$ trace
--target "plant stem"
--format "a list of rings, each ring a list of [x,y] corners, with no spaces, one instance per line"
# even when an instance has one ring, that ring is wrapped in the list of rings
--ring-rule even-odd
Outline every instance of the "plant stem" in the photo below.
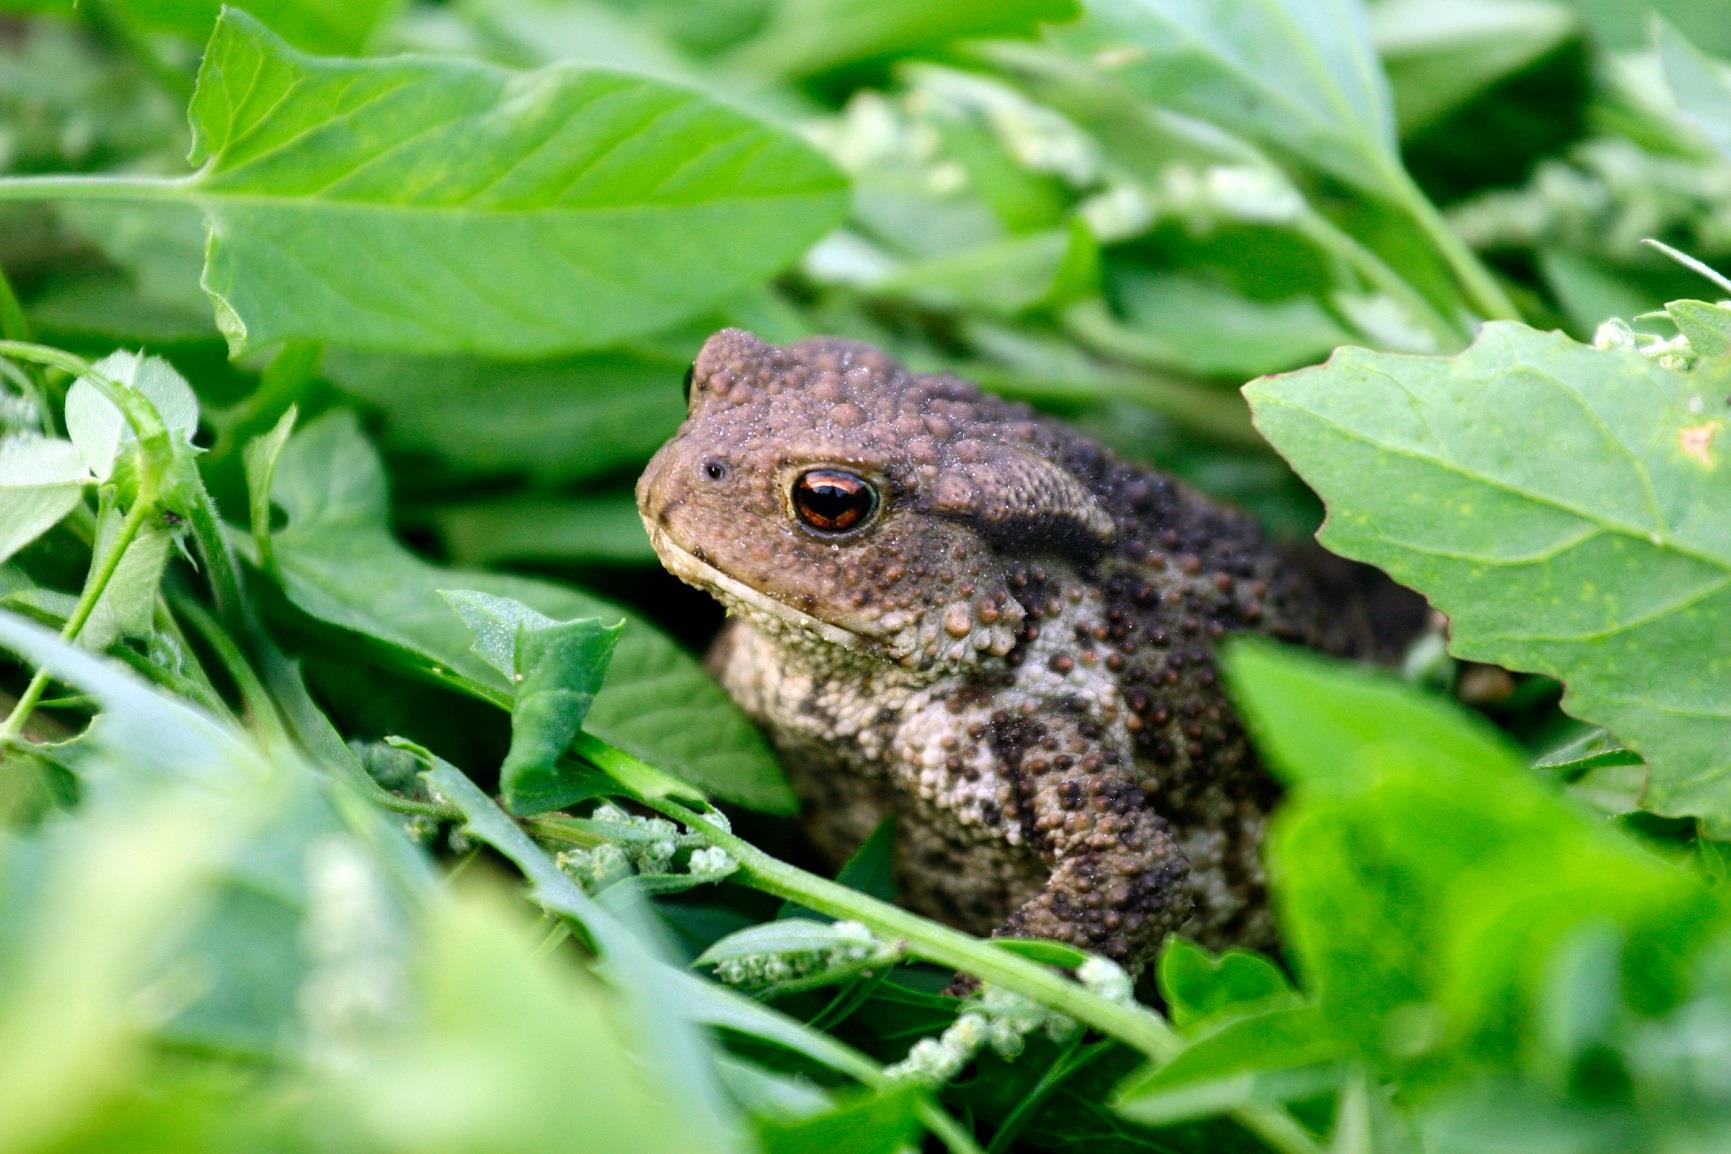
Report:
[[[113,543],[82,590],[80,597],[60,634],[62,640],[74,642],[95,609],[126,551],[142,529],[147,519],[156,512],[155,501],[141,496],[124,518]],[[0,724],[0,748],[16,743],[29,716],[39,702],[51,679],[47,671],[38,669],[5,721]]]
[[[1037,1001],[1130,1046],[1159,1062],[1173,1057],[1183,1045],[1167,1023],[1152,1011],[1108,1001],[1054,970],[1022,958],[983,941],[779,861],[696,812],[665,797],[644,799],[648,807],[701,833],[741,864],[736,877],[767,893],[793,901],[823,914],[863,922],[882,936],[902,941],[913,956],[959,970]],[[1320,1154],[1314,1139],[1283,1111],[1262,1106],[1242,1106],[1231,1116],[1281,1154]]]
[[[1390,164],[1387,173],[1391,189],[1443,258],[1476,309],[1488,320],[1521,320],[1521,314],[1487,268],[1452,230],[1442,215],[1399,161]]]
[[[1328,219],[1315,211],[1307,211],[1297,222],[1298,231],[1332,253],[1367,282],[1404,307],[1437,338],[1439,351],[1455,351],[1464,346],[1470,336],[1460,325],[1440,312],[1435,305],[1373,251]]]
[[[163,178],[128,175],[77,174],[0,177],[0,201],[111,200],[172,200],[182,198],[190,191],[192,177]]]

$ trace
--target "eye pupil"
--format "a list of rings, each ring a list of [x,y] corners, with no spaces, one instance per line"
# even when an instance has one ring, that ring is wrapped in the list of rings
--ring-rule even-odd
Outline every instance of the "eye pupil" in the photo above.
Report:
[[[795,483],[793,493],[795,511],[803,523],[817,531],[836,533],[843,532],[862,526],[875,512],[879,503],[877,491],[869,482],[856,474],[842,470],[813,470],[801,475]]]

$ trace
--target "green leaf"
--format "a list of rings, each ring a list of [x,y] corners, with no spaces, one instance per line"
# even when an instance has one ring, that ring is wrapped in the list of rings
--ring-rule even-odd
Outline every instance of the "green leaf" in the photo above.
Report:
[[[1485,740],[1481,721],[1384,675],[1385,694],[1365,691],[1370,673],[1348,664],[1261,646],[1239,646],[1227,658],[1236,700],[1257,721],[1258,746],[1271,756],[1280,749],[1304,786],[1289,797],[1266,841],[1272,893],[1277,894],[1282,936],[1300,976],[1336,1035],[1373,1063],[1438,1073],[1459,1062],[1510,1061],[1531,1035],[1536,1002],[1547,980],[1550,954],[1585,924],[1620,924],[1634,937],[1683,954],[1711,925],[1712,895],[1698,879],[1659,861],[1547,787],[1512,754]],[[1389,741],[1388,730],[1405,721],[1417,740]],[[1297,732],[1307,728],[1339,732],[1328,740],[1306,741]],[[1327,717],[1305,716],[1303,704],[1330,703]],[[1350,755],[1355,772],[1344,776],[1334,762]]]
[[[1614,733],[1645,755],[1653,770],[1646,806],[1669,815],[1698,815],[1722,835],[1731,823],[1731,656],[1700,642],[1731,628],[1731,523],[1718,514],[1731,503],[1721,407],[1726,386],[1703,372],[1682,376],[1633,353],[1596,351],[1556,335],[1499,322],[1486,326],[1472,348],[1452,359],[1392,356],[1345,349],[1324,366],[1247,386],[1259,428],[1330,506],[1321,540],[1336,552],[1377,565],[1428,596],[1452,621],[1452,651],[1463,658],[1548,674],[1566,683],[1565,710]]]
[[[1380,673],[1324,658],[1307,651],[1247,636],[1234,639],[1224,651],[1222,669],[1234,702],[1270,767],[1289,783],[1349,789],[1362,785],[1369,771],[1391,759],[1442,770],[1463,766],[1519,769],[1525,761],[1511,741],[1486,721],[1464,713],[1450,701],[1419,692]]]
[[[481,352],[520,357],[602,344],[696,314],[784,266],[842,216],[845,183],[821,157],[795,137],[690,92],[644,78],[564,65],[522,74],[442,57],[352,61],[309,57],[289,47],[244,13],[226,9],[206,51],[192,108],[194,178],[172,190],[202,206],[210,227],[203,283],[234,354],[297,336],[377,349],[417,352]]]
[[[174,439],[189,444],[198,424],[197,398],[186,381],[165,359],[118,350],[90,366],[94,372],[121,387],[138,393],[153,406]],[[135,439],[121,411],[90,382],[81,376],[68,391],[65,408],[66,430],[93,474],[104,481],[112,475],[120,448]]]
[[[1731,353],[1731,309],[1712,303],[1696,300],[1681,300],[1666,303],[1665,311],[1681,334],[1687,338],[1693,351],[1703,357],[1723,357]]]
[[[1388,87],[1370,43],[1364,14],[1356,0],[1260,0],[1234,5],[1202,0],[1105,0],[1090,6],[1086,19],[1058,34],[1154,103],[1213,124],[1367,191],[1385,191],[1398,164],[1393,112]]]
[[[1720,152],[1731,158],[1731,82],[1724,65],[1705,55],[1671,25],[1662,21],[1658,25],[1658,46],[1665,77],[1684,115],[1702,130]]]
[[[658,564],[631,494],[627,492],[564,499],[517,495],[478,502],[437,506],[430,513],[451,558],[464,565],[492,565],[511,562],[550,562],[647,567]]]
[[[476,654],[507,677],[512,691],[512,740],[500,773],[501,791],[507,808],[520,816],[560,808],[587,792],[582,783],[561,772],[559,762],[579,730],[602,684],[608,662],[624,628],[623,623],[607,626],[593,618],[557,622],[516,601],[471,591],[439,591],[441,595],[474,634]]]
[[[797,804],[763,738],[698,664],[649,623],[601,599],[548,583],[499,574],[442,569],[415,558],[388,534],[385,479],[379,459],[360,432],[353,414],[341,409],[310,424],[292,438],[279,459],[273,498],[287,515],[287,524],[273,538],[284,591],[300,610],[320,620],[371,639],[383,655],[505,706],[513,699],[506,677],[470,650],[471,635],[439,596],[440,589],[465,588],[521,602],[551,618],[563,620],[591,617],[628,622],[610,663],[610,672],[583,724],[589,733],[728,801],[771,812],[791,812]]]
[[[512,474],[551,484],[640,469],[686,416],[679,385],[691,352],[676,356],[647,351],[608,351],[548,360],[510,363],[458,357],[408,358],[345,353],[329,357],[326,371],[339,386],[382,414],[385,446],[397,452],[432,455],[458,474]]]
[[[817,953],[860,945],[860,939],[839,928],[837,923],[799,917],[780,919],[751,926],[715,942],[693,961],[693,966],[710,966],[763,954]]]
[[[361,1120],[371,1148],[404,1150],[437,1149],[527,1154],[563,1149],[723,1154],[739,1149],[726,1116],[683,1078],[689,1071],[666,1063],[666,1045],[621,1008],[622,998],[585,971],[539,955],[537,940],[544,936],[502,893],[468,891],[430,908],[422,962],[416,969],[417,1003],[425,1008],[402,1030],[356,1055],[376,1077],[341,1079],[343,1098]],[[681,1034],[705,1066],[711,1059],[699,1034]]]
[[[1175,937],[1168,942],[1159,959],[1158,982],[1174,1025],[1184,1030],[1224,1012],[1241,1013],[1271,998],[1291,995],[1292,987],[1284,973],[1268,957],[1241,949],[1230,949],[1217,956],[1187,939]]]
[[[1589,728],[1567,741],[1551,749],[1534,760],[1534,768],[1552,771],[1560,776],[1570,777],[1590,769],[1606,767],[1638,765],[1642,764],[1639,755],[1623,746],[1601,728]]]
[[[773,7],[765,30],[738,55],[747,66],[804,77],[850,64],[891,56],[930,53],[957,39],[1026,36],[1032,34],[1041,23],[1070,20],[1077,12],[1077,0],[954,0],[938,5],[912,0],[789,0]]]
[[[298,408],[291,404],[269,433],[248,441],[243,451],[244,472],[248,495],[252,537],[260,559],[261,567],[268,571],[275,570],[275,560],[271,540],[271,494],[277,463],[298,419]]]
[[[764,1154],[893,1154],[910,1148],[919,1126],[915,1111],[922,1093],[918,1086],[908,1085],[877,1091],[861,1091],[829,1111],[795,1119],[761,1119],[756,1130]]]
[[[1114,1096],[1113,1108],[1130,1119],[1150,1125],[1161,1125],[1219,1114],[1241,1105],[1285,1101],[1311,1095],[1337,1082],[1337,1075],[1328,1067],[1343,1051],[1314,1004],[1289,1002],[1249,1016],[1233,1019],[1193,1042],[1172,1059],[1152,1071],[1128,1078]]]
[[[152,524],[139,531],[127,547],[78,637],[79,644],[102,650],[120,638],[145,636],[151,633],[157,594],[174,539],[174,532],[161,524]],[[118,509],[110,508],[99,525],[94,557],[101,560],[111,550],[124,518]]]
[[[76,507],[92,477],[74,443],[43,437],[20,437],[0,440],[0,503],[4,503],[5,513],[0,519],[0,562],[8,558],[55,525]]]
[[[1375,45],[1388,74],[1402,136],[1411,136],[1438,122],[1561,45],[1575,30],[1575,18],[1567,8],[1547,0],[1457,0],[1444,6],[1421,0],[1387,0],[1370,8],[1369,19]]]

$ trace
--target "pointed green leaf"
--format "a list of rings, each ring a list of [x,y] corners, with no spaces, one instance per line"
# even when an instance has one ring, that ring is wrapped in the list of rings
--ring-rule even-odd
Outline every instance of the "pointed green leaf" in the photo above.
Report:
[[[274,552],[271,541],[271,491],[277,462],[298,418],[298,408],[292,404],[283,414],[271,431],[248,442],[243,451],[244,471],[248,494],[252,536],[260,557],[261,566],[267,570],[275,569]]]
[[[0,520],[0,561],[4,561],[59,522],[76,507],[91,476],[74,444],[51,438],[20,438],[0,440],[0,504],[5,508]]]
[[[560,808],[587,794],[586,783],[562,772],[558,763],[579,731],[603,681],[607,665],[623,629],[623,622],[608,626],[593,618],[557,622],[516,601],[471,591],[439,592],[475,636],[474,652],[508,677],[513,698],[511,743],[501,771],[501,791],[508,809],[520,815]]]
[[[1696,300],[1681,300],[1667,303],[1666,312],[1678,329],[1688,340],[1693,351],[1704,357],[1721,357],[1731,353],[1731,309],[1712,303]]]
[[[172,437],[183,443],[189,443],[198,425],[198,407],[196,397],[188,383],[166,360],[120,350],[91,365],[92,370],[120,387],[133,390],[153,406]],[[66,394],[65,417],[68,434],[91,470],[101,480],[111,477],[120,447],[135,439],[121,411],[88,380],[80,377]]]
[[[1557,335],[1496,322],[1465,352],[1453,358],[1413,357],[1342,350],[1326,365],[1247,386],[1258,427],[1323,498],[1330,510],[1321,538],[1332,550],[1379,566],[1429,597],[1451,619],[1452,649],[1459,656],[1552,675],[1566,683],[1565,710],[1608,729],[1646,756],[1653,770],[1645,805],[1659,813],[1702,816],[1720,836],[1731,830],[1731,653],[1705,641],[1731,633],[1731,473],[1723,412],[1726,383],[1714,373],[1678,374],[1634,353],[1594,350]]]

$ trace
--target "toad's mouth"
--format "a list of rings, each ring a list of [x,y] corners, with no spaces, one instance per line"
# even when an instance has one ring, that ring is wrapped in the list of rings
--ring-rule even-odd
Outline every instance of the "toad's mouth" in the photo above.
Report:
[[[731,577],[675,542],[665,529],[644,517],[644,523],[654,549],[668,571],[686,583],[709,592],[723,602],[731,611],[736,609],[755,619],[768,621],[781,628],[796,628],[828,644],[862,652],[874,649],[870,638],[811,615]]]

